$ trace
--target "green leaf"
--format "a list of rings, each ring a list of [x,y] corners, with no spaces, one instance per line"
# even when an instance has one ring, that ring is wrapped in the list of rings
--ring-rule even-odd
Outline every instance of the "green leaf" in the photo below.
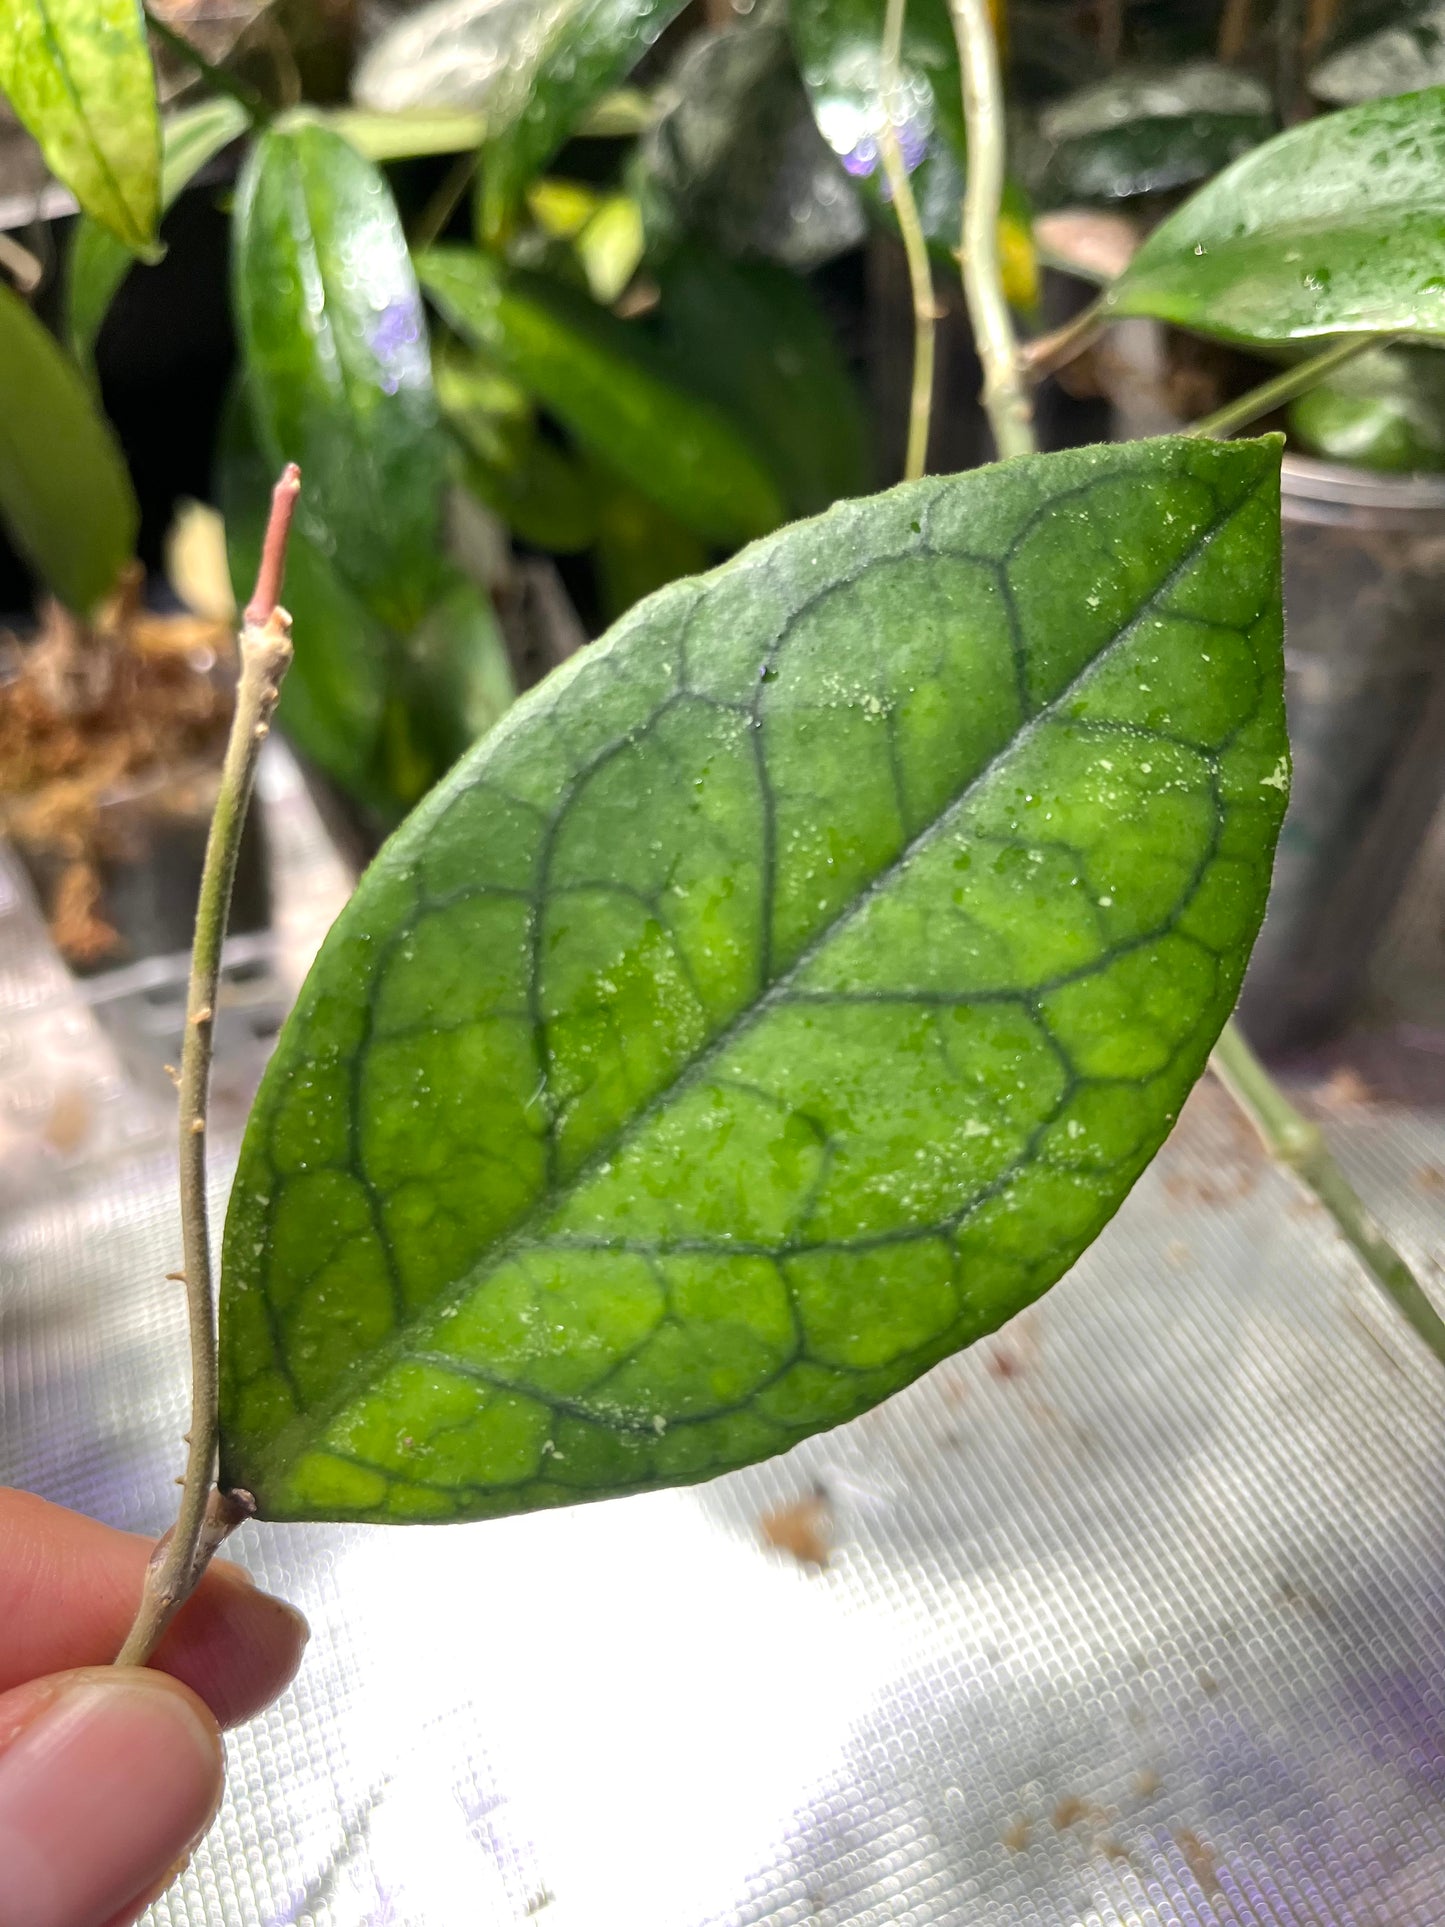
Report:
[[[138,508],[119,446],[76,366],[21,299],[0,280],[0,516],[16,544],[56,596],[80,614],[87,614],[113,587],[120,569],[131,558],[138,528]]]
[[[878,139],[887,121],[880,69],[886,0],[795,0],[789,11],[789,24],[800,67],[820,132],[873,208],[891,219]],[[903,117],[897,129],[900,149],[910,172],[923,230],[935,250],[945,255],[959,246],[960,210],[966,164],[966,143],[957,50],[946,0],[911,0],[905,19],[901,60]]]
[[[707,566],[708,556],[698,537],[676,518],[598,465],[591,477],[596,525],[596,565],[600,604],[607,621],[613,621],[650,594],[681,577],[696,574]]]
[[[661,339],[680,377],[719,405],[748,432],[768,460],[791,515],[814,513],[839,499],[864,492],[868,482],[867,431],[858,390],[843,363],[834,334],[805,281],[768,262],[735,262],[696,245],[678,250],[659,272],[661,294],[658,321]]]
[[[334,132],[303,120],[271,128],[252,146],[239,184],[235,222],[234,292],[248,388],[263,453],[271,467],[296,459],[305,476],[297,524],[374,613],[402,635],[412,630],[438,591],[447,444],[438,418],[423,309],[397,214],[383,176]]]
[[[531,27],[508,72],[508,88],[489,102],[489,135],[484,147],[480,208],[483,233],[492,240],[503,235],[525,188],[576,130],[588,111],[623,80],[681,9],[685,0],[551,0],[539,10],[534,7]]]
[[[1423,346],[1370,350],[1294,402],[1288,415],[1291,437],[1309,452],[1328,459],[1377,470],[1400,472],[1445,470],[1445,356],[1437,349]]]
[[[467,152],[480,146],[485,133],[485,119],[478,113],[455,109],[415,109],[402,112],[383,113],[360,108],[341,108],[320,113],[320,122],[339,135],[367,159],[378,163],[428,156]]]
[[[757,7],[751,15],[686,43],[661,90],[668,107],[641,143],[629,167],[629,180],[641,205],[651,253],[662,255],[686,232],[705,238],[731,254],[759,254],[804,273],[861,242],[866,228],[858,198],[839,161],[820,134],[800,80],[787,31],[774,14]]]
[[[380,623],[338,578],[329,562],[300,528],[292,528],[283,599],[293,618],[293,661],[282,689],[277,721],[300,752],[356,800],[396,821],[410,798],[388,793],[378,766],[383,715],[393,679],[394,640]],[[238,607],[244,605],[254,585],[275,471],[258,449],[243,394],[238,389],[229,397],[222,420],[218,481],[232,583]]]
[[[457,574],[405,646],[415,706],[427,719],[429,736],[441,752],[443,770],[493,727],[515,700],[516,690],[502,633],[489,600],[474,583]]]
[[[1256,78],[1205,61],[1171,71],[1120,72],[1049,107],[1040,118],[1040,130],[1045,150],[1038,182],[1039,196],[1051,202],[1104,202],[1171,190],[1207,178],[1269,137],[1275,125],[1269,90]]]
[[[74,230],[68,260],[66,280],[66,337],[77,360],[89,369],[97,336],[116,293],[135,261],[131,251],[96,221],[83,214]],[[234,100],[222,96],[183,110],[166,120],[163,131],[164,151],[161,179],[161,208],[167,210],[200,169],[248,126],[246,111]]]
[[[1445,87],[1431,89],[1330,114],[1288,130],[1228,167],[1153,231],[1105,299],[1111,313],[1151,315],[1209,335],[1244,343],[1269,343],[1348,333],[1402,332],[1445,339]]]
[[[639,328],[620,320],[559,283],[521,272],[509,275],[492,258],[462,247],[440,247],[420,255],[416,266],[429,296],[459,333],[492,355],[574,435],[634,487],[711,541],[734,543],[775,527],[785,512],[775,484],[748,441],[713,404],[677,386]]]
[[[160,208],[160,136],[154,77],[140,0],[7,0],[0,21],[0,88],[38,144],[52,173],[73,191],[81,207],[132,250],[145,255],[154,248]]]
[[[1115,1209],[1171,1124],[1231,1006],[1264,903],[1288,771],[1282,697],[1277,443],[1172,440],[1067,452],[906,486],[784,531],[713,574],[664,589],[524,699],[387,846],[329,936],[269,1066],[245,1138],[226,1231],[221,1326],[224,1483],[247,1487],[270,1518],[445,1519],[486,1516],[711,1477],[853,1416],[1010,1316],[1063,1273]]]
[[[1310,90],[1321,100],[1340,106],[1424,88],[1445,81],[1445,0],[1388,0],[1388,4],[1347,8],[1323,60],[1310,73]]]

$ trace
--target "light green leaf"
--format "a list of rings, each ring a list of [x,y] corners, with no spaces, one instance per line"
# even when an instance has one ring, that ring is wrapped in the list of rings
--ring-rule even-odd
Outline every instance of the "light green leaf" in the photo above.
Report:
[[[87,614],[114,586],[119,570],[131,557],[138,527],[138,509],[120,449],[77,367],[19,297],[0,281],[0,517],[17,545],[55,595],[78,613]]]
[[[1368,351],[1295,401],[1289,411],[1290,438],[1309,452],[1325,458],[1377,470],[1408,472],[1445,470],[1445,356],[1438,348],[1402,346]]]
[[[1270,343],[1347,333],[1402,332],[1445,339],[1445,87],[1373,102],[1292,127],[1224,170],[1153,231],[1105,299],[1110,313],[1151,315],[1203,333],[1245,343]]]
[[[1445,80],[1445,0],[1389,0],[1389,4],[1347,7],[1325,56],[1310,74],[1310,89],[1318,99],[1341,106],[1423,88]]]
[[[329,936],[267,1072],[244,1142],[226,1233],[222,1294],[223,1482],[248,1488],[270,1518],[446,1519],[487,1516],[711,1477],[853,1416],[1007,1318],[1062,1274],[1110,1216],[1167,1131],[1231,1006],[1264,903],[1287,771],[1282,695],[1277,441],[1219,444],[1179,439],[1069,452],[909,485],[786,530],[716,572],[666,588],[528,696],[391,841]]]
[[[403,112],[384,113],[358,108],[341,108],[319,113],[320,122],[349,142],[364,157],[376,163],[428,156],[467,152],[479,146],[485,134],[485,120],[480,114],[457,109],[415,109]]]
[[[750,443],[713,404],[679,386],[641,331],[556,282],[520,272],[509,275],[490,257],[460,246],[429,249],[416,263],[423,285],[446,319],[465,337],[492,355],[571,432],[624,479],[706,538],[722,543],[738,542],[778,525],[784,510],[776,485]]]
[[[66,280],[66,337],[77,360],[89,369],[97,336],[116,293],[133,265],[134,256],[111,232],[85,214],[76,224],[69,253]],[[201,168],[244,130],[248,123],[244,109],[234,100],[222,96],[180,111],[165,122],[161,191],[161,209],[168,209]]]
[[[272,468],[296,459],[305,477],[297,515],[299,527],[381,620],[402,635],[410,632],[438,592],[447,445],[437,415],[424,313],[396,210],[383,177],[336,133],[301,119],[266,131],[249,152],[237,193],[233,284],[247,383],[262,451]]]
[[[132,250],[143,255],[154,249],[160,206],[160,136],[154,76],[140,0],[6,0],[0,15],[0,88],[38,144],[52,173],[73,191],[81,207]]]

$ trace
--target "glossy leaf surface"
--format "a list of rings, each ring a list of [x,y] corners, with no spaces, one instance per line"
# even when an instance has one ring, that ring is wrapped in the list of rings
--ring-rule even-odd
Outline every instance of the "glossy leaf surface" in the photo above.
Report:
[[[1338,33],[1310,75],[1310,91],[1331,105],[1348,105],[1383,96],[1413,91],[1445,82],[1445,0],[1393,0],[1390,5],[1352,6],[1344,11]]]
[[[576,130],[589,109],[624,78],[682,8],[683,0],[546,0],[537,6],[511,66],[506,92],[493,97],[489,107],[489,133],[483,152],[481,211],[484,233],[501,234],[525,187]]]
[[[155,83],[140,0],[8,0],[0,17],[0,89],[39,145],[51,172],[73,191],[82,209],[133,251],[144,253],[153,247],[159,215],[161,147]]]
[[[437,593],[446,444],[438,419],[424,313],[396,210],[383,176],[336,133],[302,120],[270,129],[251,148],[237,193],[233,284],[248,388],[261,450],[272,469],[296,459],[306,475],[297,525],[380,619],[403,635],[412,629]]]
[[[1403,346],[1369,351],[1293,402],[1289,412],[1290,435],[1304,449],[1323,458],[1396,473],[1445,470],[1445,354],[1436,348]]]
[[[1288,776],[1282,701],[1277,444],[1176,440],[1067,452],[907,486],[785,530],[716,572],[666,588],[527,696],[386,847],[328,938],[270,1065],[248,1127],[226,1231],[222,1313],[223,1479],[254,1491],[266,1516],[433,1519],[485,1516],[709,1477],[853,1416],[1005,1319],[1060,1275],[1107,1220],[1164,1135],[1230,1007],[1261,914]]]
[[[1104,202],[1171,190],[1210,177],[1272,134],[1274,118],[1268,89],[1253,77],[1201,61],[1171,72],[1120,72],[1049,107],[1041,116],[1040,129],[1047,151],[1037,190],[1049,202]]]
[[[1106,298],[1113,313],[1152,315],[1224,339],[1264,343],[1348,333],[1396,331],[1445,338],[1445,88],[1434,88],[1320,117],[1288,130],[1252,152],[1207,184],[1150,235]]]
[[[0,517],[17,546],[56,596],[83,615],[113,588],[118,573],[132,554],[140,516],[120,448],[76,365],[18,296],[0,281]]]
[[[66,281],[66,335],[73,352],[83,365],[90,363],[98,333],[116,293],[135,261],[130,249],[89,216],[82,216],[75,227],[68,258]],[[246,129],[247,114],[235,100],[223,96],[180,111],[165,122],[161,191],[161,209],[168,209],[201,168]]]
[[[776,526],[784,512],[778,489],[759,456],[718,407],[677,384],[640,329],[616,318],[571,289],[529,273],[508,274],[491,258],[466,248],[444,247],[425,252],[416,264],[425,288],[444,316],[461,334],[492,355],[584,444],[631,484],[710,540],[736,543]]]

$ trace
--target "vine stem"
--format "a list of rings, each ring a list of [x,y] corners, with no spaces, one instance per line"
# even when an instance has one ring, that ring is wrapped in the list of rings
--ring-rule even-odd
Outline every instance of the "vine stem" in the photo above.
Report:
[[[908,430],[903,479],[915,480],[925,474],[934,390],[936,319],[932,273],[916,200],[898,134],[902,87],[901,50],[907,0],[887,0],[881,58],[881,84],[884,113],[879,143],[884,172],[898,224],[907,263],[914,320],[914,346]]]
[[[203,863],[192,955],[179,1083],[180,1202],[192,1381],[192,1406],[187,1459],[177,1523],[158,1545],[147,1569],[139,1611],[115,1663],[140,1666],[148,1662],[176,1611],[188,1598],[224,1537],[255,1510],[248,1494],[214,1491],[218,1442],[218,1373],[206,1182],[206,1129],[214,1018],[225,931],[241,839],[259,757],[291,656],[290,617],[279,604],[290,524],[300,485],[299,468],[290,463],[274,489],[254,595],[244,612],[238,639],[239,677],[231,726]]]
[[[1212,1069],[1250,1121],[1270,1154],[1293,1171],[1330,1213],[1338,1230],[1373,1278],[1438,1359],[1445,1366],[1445,1322],[1390,1239],[1382,1231],[1342,1173],[1319,1128],[1292,1105],[1258,1059],[1232,1018],[1226,1025],[1211,1057]]]
[[[1019,350],[1021,364],[1029,380],[1037,382],[1065,366],[1092,345],[1102,332],[1109,319],[1101,299],[1095,299],[1070,320],[1049,334],[1037,337]]]
[[[1316,355],[1279,374],[1191,425],[1185,432],[1192,437],[1222,439],[1310,389],[1370,349],[1387,346],[1398,337],[1392,335],[1362,335],[1338,342]]]
[[[961,265],[965,297],[984,376],[982,399],[1001,459],[1036,451],[1031,402],[1013,322],[1003,288],[998,239],[1004,175],[1005,126],[997,45],[987,0],[947,0],[960,56],[968,147],[968,166],[962,218]]]
[[[995,234],[1003,174],[1003,124],[999,104],[997,57],[984,0],[949,0],[965,76],[964,99],[970,168],[963,267],[971,314],[982,314],[990,325],[974,329],[985,371],[984,399],[1001,453],[1027,452],[1035,446],[1027,392],[1019,384],[1017,346],[1002,288],[996,247],[978,245]],[[1381,1288],[1439,1360],[1445,1365],[1445,1323],[1397,1250],[1373,1220],[1331,1154],[1321,1132],[1289,1103],[1231,1018],[1218,1040],[1209,1064],[1268,1147],[1330,1213],[1339,1232]],[[1215,416],[1197,425],[1193,433],[1215,436],[1228,433],[1233,420],[1221,429]],[[1315,358],[1312,379],[1319,379],[1319,364],[1333,355],[1332,366],[1347,358],[1336,350]],[[1287,371],[1296,380],[1305,369]]]

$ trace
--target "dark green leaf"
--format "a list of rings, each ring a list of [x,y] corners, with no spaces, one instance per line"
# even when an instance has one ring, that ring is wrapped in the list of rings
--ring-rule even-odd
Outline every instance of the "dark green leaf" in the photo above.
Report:
[[[849,1418],[1006,1319],[1061,1274],[1106,1221],[1163,1138],[1231,1005],[1263,906],[1288,774],[1282,700],[1277,444],[1179,440],[1080,450],[910,485],[786,530],[714,574],[665,589],[528,696],[389,844],[328,938],[257,1097],[232,1194],[222,1288],[223,1474],[275,1518],[445,1519],[491,1515],[710,1477]]]
[[[283,686],[278,715],[280,726],[301,752],[353,798],[396,821],[410,798],[387,792],[379,767],[382,718],[394,677],[395,643],[383,625],[342,583],[326,558],[298,527],[289,544],[284,600],[293,618],[293,663]],[[254,583],[275,469],[257,449],[242,394],[231,396],[224,415],[218,480],[233,587],[238,606],[244,605]]]
[[[749,443],[714,405],[679,387],[637,326],[621,321],[573,290],[534,275],[506,273],[491,257],[455,246],[427,251],[416,264],[427,292],[453,327],[493,356],[581,442],[636,488],[710,540],[737,543],[777,525],[784,513],[777,487]]]
[[[530,546],[562,555],[588,549],[597,535],[597,509],[585,473],[571,456],[531,428],[505,446],[478,447],[482,437],[469,434],[465,425],[458,425],[464,448],[462,475],[467,488],[519,537]]]
[[[886,0],[794,0],[788,17],[799,64],[821,134],[876,211],[888,209],[879,140],[887,119],[880,74]],[[911,0],[905,19],[901,65],[903,116],[897,130],[900,148],[910,172],[924,232],[937,252],[958,248],[966,149],[957,49],[946,0]]]
[[[527,39],[509,70],[506,93],[492,96],[488,111],[489,133],[483,151],[481,214],[483,233],[494,238],[503,234],[525,188],[577,128],[587,111],[610,89],[622,81],[683,6],[685,0],[552,0],[534,13]]]
[[[296,459],[304,472],[298,525],[381,620],[403,635],[413,628],[437,593],[446,444],[437,414],[423,309],[394,204],[382,176],[337,134],[304,121],[271,128],[251,148],[237,194],[234,289],[249,392],[263,455],[272,467]]]
[[[1445,83],[1445,0],[1389,0],[1387,5],[1347,7],[1325,57],[1310,73],[1310,90],[1320,99],[1341,106]]]
[[[405,649],[417,708],[428,716],[430,738],[440,747],[443,769],[492,728],[514,701],[516,692],[500,627],[486,595],[473,583],[458,574],[409,639]]]
[[[1047,109],[1039,122],[1044,149],[1038,183],[1040,197],[1055,203],[1067,201],[1102,202],[1171,190],[1211,176],[1270,136],[1275,122],[1268,90],[1254,77],[1201,61],[1171,72],[1122,72],[1086,88]]]
[[[8,0],[0,20],[0,88],[39,145],[53,174],[73,191],[82,209],[138,253],[153,249],[160,207],[160,134],[153,72],[140,0]]]
[[[1371,103],[1295,126],[1244,157],[1199,191],[1151,234],[1105,300],[1114,314],[1148,314],[1229,341],[1265,343],[1346,333],[1401,332],[1445,338],[1445,87]]]
[[[89,367],[97,336],[112,301],[134,262],[132,252],[94,219],[82,215],[73,234],[66,272],[66,336],[79,363]],[[161,209],[167,209],[203,166],[242,132],[248,124],[246,113],[236,101],[222,96],[180,111],[165,122],[161,190]]]
[[[1376,470],[1413,471],[1445,469],[1445,357],[1437,348],[1400,347],[1371,351],[1338,371],[1329,381],[1307,392],[1292,405],[1289,417],[1291,437],[1312,454]]]
[[[138,510],[122,455],[79,370],[21,299],[0,280],[0,515],[13,539],[49,587],[64,603],[84,615],[114,586],[118,572],[132,554],[138,526]]]
[[[861,241],[865,226],[855,190],[816,127],[784,27],[761,11],[685,46],[667,83],[668,108],[640,145],[629,172],[653,254],[664,254],[684,232],[701,235],[732,254],[756,253],[805,272]]]
[[[599,596],[605,619],[612,622],[651,593],[684,576],[693,575],[706,567],[708,556],[698,537],[667,511],[599,468],[591,477],[596,521],[596,562]]]
[[[858,391],[842,362],[832,331],[805,282],[769,262],[738,263],[694,245],[679,250],[660,271],[659,328],[680,378],[716,402],[749,433],[770,464],[791,515],[812,513],[867,488],[866,427]]]

